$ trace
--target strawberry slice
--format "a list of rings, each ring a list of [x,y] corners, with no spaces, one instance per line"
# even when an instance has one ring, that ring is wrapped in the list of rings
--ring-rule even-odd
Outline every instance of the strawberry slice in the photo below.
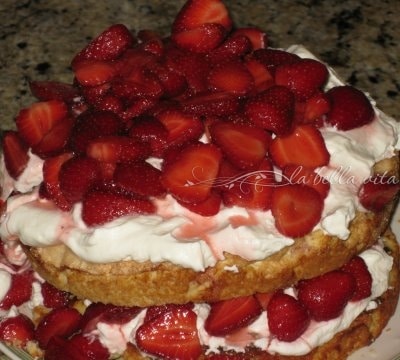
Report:
[[[68,110],[66,105],[64,102],[56,100],[50,100],[43,102],[39,102],[32,104],[29,108],[23,109],[20,111],[16,119],[16,125],[20,135],[29,146],[37,145],[43,138],[57,123],[65,118]]]
[[[314,94],[314,95],[307,99],[305,105],[303,123],[309,123],[314,122],[319,119],[324,115],[328,113],[330,109],[330,102],[327,96],[324,92],[318,92]]]
[[[100,225],[118,218],[129,215],[150,214],[155,212],[155,206],[150,200],[138,197],[136,197],[124,194],[113,193],[108,191],[93,190],[86,193],[82,202],[82,220],[89,226],[93,226]]]
[[[99,60],[108,61],[116,59],[135,42],[133,35],[130,32],[123,24],[116,24],[109,27],[93,40],[73,58],[72,63],[73,70],[82,60]]]
[[[157,317],[169,311],[179,309],[183,309],[192,310],[194,306],[193,303],[187,303],[185,304],[168,304],[155,306],[151,306],[146,309],[146,313],[145,317],[144,322],[148,322],[151,321]]]
[[[227,9],[221,0],[188,0],[177,15],[172,26],[172,34],[177,33],[184,30],[193,29],[207,23],[220,24],[228,31],[229,31],[232,25],[232,21],[230,17]]]
[[[268,43],[268,39],[266,33],[264,32],[260,29],[256,27],[242,27],[244,28],[239,28],[233,31],[232,36],[232,37],[239,36],[246,36],[250,41],[252,45],[253,50],[261,49],[262,48],[266,48]]]
[[[260,128],[247,125],[220,121],[221,122],[216,122],[209,127],[209,129],[212,141],[220,147],[226,157],[236,166],[241,169],[250,169],[260,164],[265,157],[271,140],[271,136]]]
[[[356,286],[356,282],[353,276],[350,274],[340,270],[334,270],[312,279],[300,281],[297,286],[299,301],[305,305],[309,311],[311,317],[317,321],[324,321],[336,318],[341,314],[344,308],[355,292]]]
[[[297,300],[292,296],[279,291],[274,294],[267,305],[268,321],[268,326],[270,331],[279,341],[290,342],[295,340],[301,336],[307,328],[310,322],[310,317],[306,308],[302,303]]]
[[[93,60],[86,60],[80,62],[76,66],[74,71],[76,79],[81,85],[86,86],[97,86],[109,82],[114,78],[115,74],[115,70],[114,66],[110,63],[105,61]]]
[[[86,192],[100,177],[100,169],[97,161],[93,159],[85,157],[73,157],[62,164],[59,175],[59,180],[60,188],[65,197],[69,202],[74,203],[80,201]]]
[[[4,160],[7,171],[12,178],[17,179],[22,173],[26,167],[28,163],[29,159],[28,150],[28,146],[25,144],[16,131],[5,131],[2,141]]]
[[[3,318],[0,322],[0,340],[17,347],[23,347],[30,341],[34,340],[35,336],[34,329],[34,324],[26,315],[20,314],[12,317]]]
[[[371,295],[372,281],[372,277],[365,262],[363,258],[359,256],[355,256],[341,268],[341,270],[350,274],[354,277],[356,282],[355,291],[353,295],[350,299],[350,301],[358,301],[365,298],[369,297]]]
[[[144,161],[138,161],[130,163],[117,165],[114,175],[114,180],[117,185],[128,192],[145,196],[151,196],[160,197],[166,193],[164,188],[161,183],[161,171]]]
[[[320,220],[323,208],[323,201],[318,192],[309,186],[295,184],[293,185],[284,185],[275,187],[272,194],[271,205],[271,210],[275,220],[275,225],[279,232],[286,236],[295,238],[303,236],[309,233]]]
[[[212,216],[217,215],[221,207],[222,199],[221,195],[217,191],[212,191],[209,197],[208,197],[203,201],[195,203],[190,203],[177,201],[182,205],[191,211],[198,214],[202,216]]]
[[[204,324],[205,329],[210,335],[219,336],[224,336],[250,324],[261,314],[262,308],[257,300],[254,296],[245,296],[216,302],[211,304],[210,312]]]
[[[202,348],[198,336],[196,324],[197,318],[196,314],[191,310],[184,307],[178,307],[165,312],[161,315],[156,317],[140,326],[137,331],[135,337],[138,348],[146,353],[166,359],[184,359],[193,360],[198,359],[202,352]]]
[[[249,98],[245,105],[245,114],[255,125],[279,135],[284,135],[290,132],[292,126],[295,103],[293,93],[285,87],[281,86],[273,86],[268,88],[264,91],[251,98]]]
[[[299,101],[305,101],[323,87],[328,78],[328,71],[326,66],[317,60],[311,59],[302,59],[294,63],[277,66],[275,72],[275,84],[288,87],[295,95],[296,99]]]
[[[209,144],[199,143],[185,147],[179,154],[174,161],[170,161],[165,165],[161,179],[163,186],[175,197],[179,200],[184,202],[195,203],[201,202],[207,199],[210,195],[213,183],[217,175],[222,156],[221,152],[215,145]]]
[[[168,135],[166,139],[167,145],[169,147],[175,147],[180,146],[186,143],[192,142],[199,139],[202,134],[203,134],[204,128],[203,124],[199,116],[185,113],[177,109],[172,108],[161,111],[155,116],[168,131]]]
[[[195,28],[181,31],[176,33],[172,33],[171,39],[179,48],[196,53],[206,53],[216,48],[221,44],[225,37],[225,28],[221,25],[213,23],[205,23]]]
[[[150,144],[125,136],[104,136],[90,141],[87,147],[86,152],[87,156],[100,162],[113,163],[122,163],[140,160],[146,158],[151,154]]]
[[[33,274],[30,270],[25,272],[21,273],[12,274],[11,279],[11,285],[8,291],[3,299],[0,303],[0,309],[9,310],[13,306],[19,306],[26,302],[30,300],[32,293]]]
[[[62,165],[68,160],[73,157],[73,153],[64,153],[54,157],[49,158],[44,161],[43,168],[43,178],[44,188],[47,196],[54,201],[54,202],[61,210],[67,211],[72,208],[72,204],[67,199],[62,192],[60,186],[60,181],[59,176]]]
[[[72,302],[76,298],[71,293],[64,291],[58,289],[49,283],[45,282],[41,284],[41,293],[43,297],[43,303],[45,307],[52,308],[57,308],[66,306]]]
[[[208,76],[208,80],[210,88],[214,91],[219,91],[231,93],[239,95],[244,95],[248,93],[253,89],[254,85],[253,77],[246,67],[242,62],[236,61],[230,61],[232,62],[225,63],[219,66],[213,68]]]
[[[319,130],[313,126],[305,124],[306,125],[297,125],[292,132],[285,136],[279,136],[272,140],[269,150],[270,155],[272,159],[279,167],[283,168],[287,165],[295,165],[313,168],[320,167],[329,164],[330,155],[327,149],[323,138]]]
[[[94,338],[91,336],[86,336],[80,333],[74,335],[68,340],[63,349],[69,355],[69,359],[78,360],[96,359],[97,360],[107,360],[110,358],[110,354],[107,348],[102,345],[98,338]]]
[[[244,63],[247,68],[252,75],[254,82],[254,86],[257,92],[261,92],[271,87],[274,83],[273,77],[272,75],[265,65],[264,65],[259,61],[251,57],[246,58]]]
[[[37,99],[41,101],[56,100],[62,101],[70,104],[79,98],[80,94],[78,88],[70,84],[54,81],[31,81],[29,84],[31,92]]]
[[[386,205],[394,199],[395,199],[400,189],[400,184],[398,180],[394,177],[387,176],[383,175],[377,175],[364,182],[358,194],[360,202],[364,208],[371,211],[376,212],[383,210]]]
[[[301,59],[298,55],[290,53],[286,51],[278,49],[267,48],[265,49],[259,49],[254,51],[253,55],[255,59],[256,59],[266,66],[270,71],[274,73],[276,66],[295,63]]]
[[[252,49],[252,45],[250,41],[247,36],[241,35],[236,35],[232,34],[226,38],[222,44],[208,53],[207,54],[207,58],[210,63],[214,66],[219,65],[225,62],[242,60],[245,55],[249,54]]]
[[[80,322],[81,316],[79,312],[75,309],[70,307],[62,307],[55,309],[51,310],[48,314],[45,315],[38,325],[36,329],[36,339],[42,349],[46,349],[49,342],[52,337],[58,336],[66,338],[74,333],[78,329]]]
[[[327,121],[338,129],[344,131],[363,126],[369,123],[374,119],[375,113],[373,108],[370,102],[364,93],[354,87],[345,85],[347,86],[339,86],[331,88],[326,94],[331,104],[331,108],[327,115]]]

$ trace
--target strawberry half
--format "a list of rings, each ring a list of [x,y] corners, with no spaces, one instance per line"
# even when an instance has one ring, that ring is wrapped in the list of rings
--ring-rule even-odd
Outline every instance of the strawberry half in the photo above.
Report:
[[[34,330],[34,324],[26,315],[20,314],[12,317],[3,318],[0,322],[0,340],[12,345],[19,347],[23,347],[30,341],[34,340],[35,335]]]
[[[76,99],[80,96],[78,88],[70,84],[60,82],[52,81],[33,81],[29,83],[30,89],[32,93],[37,99],[41,101],[56,100],[63,101],[70,104]]]
[[[186,147],[182,150],[175,160],[168,162],[163,170],[161,181],[164,187],[176,198],[184,202],[195,203],[205,201],[210,195],[212,186],[217,176],[222,156],[221,152],[215,145],[209,144],[198,143]]]
[[[270,155],[272,159],[279,167],[283,168],[288,165],[293,165],[304,166],[310,168],[317,168],[328,164],[330,157],[323,138],[319,130],[311,125],[297,125],[291,133],[285,136],[279,136],[272,140],[269,150]]]
[[[41,284],[41,293],[43,297],[43,303],[45,307],[52,308],[57,308],[66,306],[72,302],[75,298],[71,293],[64,291],[58,289],[49,283],[45,282]]]
[[[159,315],[144,323],[138,329],[135,337],[138,348],[146,353],[166,359],[179,359],[196,360],[202,354],[202,348],[198,336],[196,324],[197,318],[196,314],[191,310],[184,307],[176,307]]]
[[[341,268],[341,270],[350,274],[354,277],[356,282],[356,286],[355,291],[353,295],[350,299],[350,301],[358,301],[365,298],[369,297],[371,295],[372,281],[372,277],[365,262],[363,258],[359,256],[355,256]]]
[[[27,271],[23,273],[12,274],[11,279],[11,285],[8,291],[0,303],[0,309],[9,310],[13,305],[18,306],[30,300],[32,294],[33,272]]]
[[[17,179],[22,173],[26,167],[28,163],[29,159],[28,151],[28,147],[23,141],[20,137],[18,133],[14,131],[5,131],[2,141],[2,145],[4,158],[4,161],[7,171],[12,178]]]
[[[275,220],[275,225],[279,232],[286,236],[295,238],[303,236],[309,233],[320,220],[323,208],[323,201],[319,193],[309,186],[295,184],[293,185],[283,185],[275,187],[272,194],[271,205],[271,210]]]
[[[244,296],[246,297],[241,297],[220,301],[210,304],[211,308],[204,325],[205,329],[210,335],[219,336],[224,336],[250,324],[262,313],[262,307],[254,296]]]

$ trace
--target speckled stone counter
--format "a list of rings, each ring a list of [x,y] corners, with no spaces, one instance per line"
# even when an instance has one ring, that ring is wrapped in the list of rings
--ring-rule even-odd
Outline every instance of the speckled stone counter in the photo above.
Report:
[[[370,93],[377,101],[379,106],[389,114],[399,119],[400,107],[400,39],[398,25],[398,14],[400,10],[400,0],[338,0],[334,1],[324,0],[225,0],[237,27],[251,25],[262,27],[267,32],[271,46],[284,47],[296,43],[302,43],[323,60],[332,65],[344,80]],[[34,99],[29,93],[28,82],[32,79],[40,80],[49,79],[63,81],[72,81],[72,75],[69,65],[71,57],[92,38],[113,23],[123,23],[131,29],[152,28],[163,34],[167,34],[175,15],[185,1],[181,0],[166,1],[148,0],[66,0],[0,0],[0,122],[2,131],[13,127],[13,119],[21,107],[29,105]]]

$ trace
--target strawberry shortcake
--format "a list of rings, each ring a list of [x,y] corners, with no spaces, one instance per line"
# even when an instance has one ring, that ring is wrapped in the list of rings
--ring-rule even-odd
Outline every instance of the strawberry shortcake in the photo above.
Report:
[[[299,44],[285,50],[268,47],[268,36],[258,28],[235,28],[222,0],[189,0],[178,13],[168,38],[146,29],[133,34],[124,24],[111,25],[74,56],[71,63],[75,81],[71,84],[54,81],[34,81],[29,85],[37,101],[17,114],[14,129],[4,132],[1,179],[3,211],[0,223],[2,246],[0,305],[0,338],[46,359],[110,359],[120,356],[124,359],[341,359],[377,338],[396,308],[399,289],[399,259],[397,242],[389,227],[399,188],[398,123],[379,110],[368,95],[340,80],[332,69]],[[19,329],[14,337],[9,335],[11,326]]]

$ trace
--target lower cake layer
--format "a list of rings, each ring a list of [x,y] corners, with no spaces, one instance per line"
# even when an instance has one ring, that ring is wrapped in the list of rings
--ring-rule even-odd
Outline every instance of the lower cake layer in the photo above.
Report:
[[[110,303],[121,306],[137,306],[144,307],[169,303],[180,304],[190,302],[209,302],[257,293],[269,292],[292,285],[302,279],[311,278],[341,266],[354,256],[375,243],[377,238],[384,232],[388,225],[395,201],[379,213],[358,213],[350,225],[351,234],[346,241],[325,234],[318,230],[302,238],[296,239],[293,245],[285,248],[262,261],[250,261],[225,253],[225,258],[203,272],[198,272],[169,263],[156,263],[127,261],[104,264],[98,264],[86,262],[77,257],[64,245],[41,248],[25,247],[26,252],[34,268],[43,278],[57,287],[83,298],[96,302]]]

